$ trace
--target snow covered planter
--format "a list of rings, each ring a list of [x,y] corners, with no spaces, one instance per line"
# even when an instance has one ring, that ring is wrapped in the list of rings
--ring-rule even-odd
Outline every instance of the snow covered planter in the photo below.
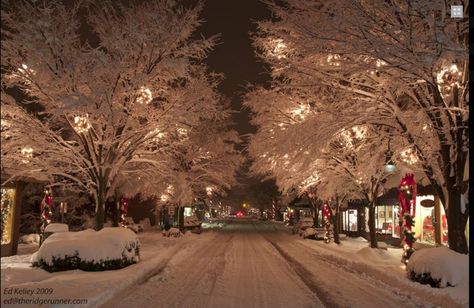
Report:
[[[436,248],[428,248],[415,251],[412,256],[411,256],[407,265],[407,273],[410,279],[418,282],[422,284],[428,284],[432,287],[443,288],[449,286],[457,286],[463,279],[467,278],[469,271],[469,260],[468,255],[458,253],[445,247],[438,247]]]
[[[126,228],[118,227],[113,228],[104,228],[99,231],[88,229],[77,232],[65,232],[55,233],[48,237],[38,251],[32,255],[31,261],[33,266],[40,267],[50,272],[76,269],[80,269],[86,271],[98,271],[119,269],[138,262],[139,260],[139,241],[134,232]]]

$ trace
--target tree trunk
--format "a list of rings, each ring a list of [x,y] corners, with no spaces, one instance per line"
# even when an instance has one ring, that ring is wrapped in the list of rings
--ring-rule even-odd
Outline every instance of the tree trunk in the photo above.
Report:
[[[99,179],[97,194],[97,204],[95,220],[96,220],[95,227],[96,230],[98,231],[102,229],[104,225],[105,211],[105,180],[101,179]]]
[[[340,205],[339,200],[336,196],[336,202],[337,202],[335,210],[334,223],[334,241],[336,244],[340,244],[339,234],[340,230],[340,218],[339,211]]]
[[[368,221],[369,229],[370,243],[370,247],[372,248],[376,248],[378,247],[377,242],[375,226],[375,205],[372,201],[372,203],[369,203],[368,208],[369,206],[369,216]]]
[[[465,232],[468,216],[467,212],[463,213],[461,211],[461,193],[459,189],[454,189],[449,191],[448,192],[448,208],[446,212],[447,219],[448,235],[448,242],[449,248],[459,253],[468,254],[468,249],[466,236]],[[468,207],[468,204],[465,205]]]
[[[120,214],[120,209],[119,211],[120,206],[120,202],[118,198],[119,197],[115,197],[114,199],[113,216],[113,227],[117,227],[119,226]]]

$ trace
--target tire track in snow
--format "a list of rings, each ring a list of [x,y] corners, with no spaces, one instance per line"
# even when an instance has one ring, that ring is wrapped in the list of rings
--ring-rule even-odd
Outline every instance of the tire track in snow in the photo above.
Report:
[[[341,264],[337,264],[328,260],[313,250],[294,241],[284,242],[285,250],[282,246],[271,239],[267,239],[283,257],[287,260],[289,264],[301,278],[309,288],[315,292],[325,305],[329,307],[367,307],[367,305],[379,307],[397,307],[402,303],[408,306],[415,307],[435,307],[432,303],[421,302],[412,296],[402,294],[396,289],[378,280],[368,276],[364,273],[355,272]],[[299,261],[289,254],[293,250],[304,258],[311,260],[311,269],[307,268],[306,262]],[[338,289],[343,288],[350,291],[350,293],[354,297],[347,297],[347,293]],[[336,283],[334,277],[338,277]],[[287,249],[290,247],[294,248],[291,250]]]
[[[341,307],[337,303],[332,300],[331,295],[323,289],[319,287],[317,283],[310,278],[313,275],[308,270],[297,261],[280,248],[275,242],[265,237],[265,238],[275,249],[286,261],[288,264],[300,278],[303,282],[320,300],[326,307]]]

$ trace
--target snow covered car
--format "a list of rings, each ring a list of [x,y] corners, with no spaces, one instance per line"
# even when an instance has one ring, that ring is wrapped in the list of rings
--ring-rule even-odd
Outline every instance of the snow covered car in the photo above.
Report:
[[[125,218],[126,220],[125,227],[130,229],[131,230],[136,233],[143,231],[144,228],[143,227],[141,224],[136,224],[133,219],[132,217],[127,217]]]
[[[312,218],[305,217],[305,218],[299,220],[293,227],[292,232],[293,234],[297,234],[301,236],[305,229],[313,226],[313,222],[314,223]]]

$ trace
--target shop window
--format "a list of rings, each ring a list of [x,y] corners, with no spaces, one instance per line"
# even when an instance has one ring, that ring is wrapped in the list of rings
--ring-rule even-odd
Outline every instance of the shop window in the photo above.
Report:
[[[422,226],[422,228],[420,236],[420,241],[432,244],[435,244],[435,227],[434,223],[435,219],[434,211],[434,207],[429,208],[423,207],[419,207]],[[443,220],[444,214],[442,217],[442,221],[446,219],[444,218]]]
[[[1,244],[8,244],[12,241],[13,223],[13,218],[15,190],[13,189],[6,189],[2,188],[1,191]]]
[[[395,227],[395,223],[394,214],[393,210],[394,206],[390,205],[390,206],[381,205],[376,207],[375,220],[376,233],[387,234],[393,234]]]
[[[349,209],[345,211],[344,210],[343,219],[343,230],[345,231],[356,232],[358,231],[357,224],[357,209]]]
[[[440,206],[441,228],[441,241],[443,245],[447,245],[448,243],[448,236],[447,219],[445,213],[444,208],[441,204]]]
[[[393,215],[393,223],[392,236],[396,238],[400,238],[400,230],[401,232],[400,223],[400,208],[397,204],[396,206],[393,206],[393,211],[392,209]]]

